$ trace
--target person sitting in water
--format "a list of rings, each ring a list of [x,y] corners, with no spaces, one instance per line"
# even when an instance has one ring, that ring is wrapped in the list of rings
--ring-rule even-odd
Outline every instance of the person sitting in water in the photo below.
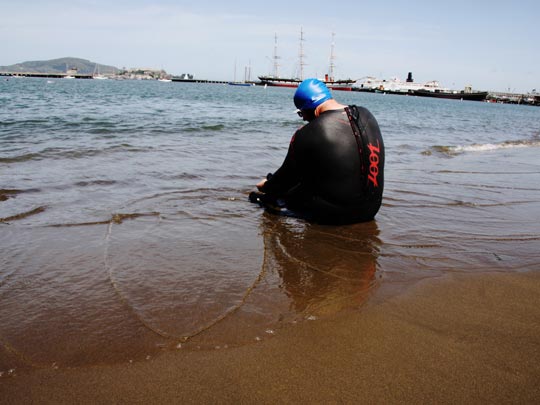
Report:
[[[381,206],[384,183],[384,144],[377,121],[369,111],[362,107],[343,105],[334,100],[329,90],[323,82],[317,79],[306,79],[298,87],[294,95],[294,103],[298,110],[298,114],[308,123],[295,132],[290,142],[288,152],[282,165],[275,173],[269,175],[256,185],[261,194],[252,193],[250,199],[263,205],[279,205],[308,220],[320,223],[341,224],[369,221],[373,219]]]

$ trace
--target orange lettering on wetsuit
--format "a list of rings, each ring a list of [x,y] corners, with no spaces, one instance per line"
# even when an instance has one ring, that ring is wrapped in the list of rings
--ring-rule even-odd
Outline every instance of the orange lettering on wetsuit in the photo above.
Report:
[[[379,155],[380,151],[379,142],[377,139],[377,146],[371,145],[373,144],[368,144],[368,148],[370,152],[369,160],[370,162],[369,172],[368,176],[368,180],[372,182],[375,187],[378,187],[378,183],[377,179],[379,171]]]

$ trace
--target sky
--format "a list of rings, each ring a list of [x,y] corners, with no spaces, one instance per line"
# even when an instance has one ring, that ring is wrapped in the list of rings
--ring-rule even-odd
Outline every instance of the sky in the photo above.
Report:
[[[317,1],[290,1],[250,2],[246,1],[122,0],[111,1],[97,0],[26,0],[22,2],[0,0],[0,65],[68,57],[78,57],[102,64],[124,68],[145,67],[165,70],[174,75],[189,73],[199,79],[216,80],[243,80],[246,66],[251,66],[251,79],[272,73],[275,35],[277,39],[280,77],[298,76],[300,31],[304,34],[304,77],[322,77],[329,71],[332,37],[334,32],[335,78],[359,79],[369,76],[385,79],[398,78],[404,80],[411,71],[415,82],[439,81],[442,86],[458,90],[470,85],[477,90],[522,92],[540,91],[540,1],[536,0],[455,0],[449,1],[435,0]]]

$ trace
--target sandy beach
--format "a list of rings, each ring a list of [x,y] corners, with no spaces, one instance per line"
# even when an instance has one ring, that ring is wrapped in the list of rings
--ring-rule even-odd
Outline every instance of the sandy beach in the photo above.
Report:
[[[52,404],[95,403],[474,403],[537,403],[540,399],[540,274],[536,272],[471,275],[456,274],[417,283],[398,296],[386,298],[382,287],[361,310],[289,326],[270,339],[238,348],[198,351],[179,349],[141,362],[70,369],[39,369],[0,378],[1,403],[48,403]]]

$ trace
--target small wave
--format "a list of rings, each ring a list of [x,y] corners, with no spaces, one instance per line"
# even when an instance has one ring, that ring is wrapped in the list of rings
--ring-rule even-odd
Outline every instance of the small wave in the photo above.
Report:
[[[110,219],[99,221],[86,222],[72,223],[67,223],[47,225],[47,227],[56,228],[68,227],[89,226],[98,225],[117,224],[121,224],[125,220],[136,219],[136,218],[153,216],[158,217],[162,214],[159,212],[147,212],[145,213],[122,213],[112,214]]]
[[[130,201],[128,205],[132,206],[139,203],[159,199],[164,199],[173,198],[176,202],[179,198],[184,201],[195,201],[202,203],[208,200],[235,201],[235,197],[230,196],[238,196],[238,190],[233,188],[196,188],[198,189],[178,190],[173,190],[150,195],[135,199]]]
[[[39,160],[41,156],[40,155],[39,153],[27,153],[29,154],[19,155],[20,156],[6,157],[4,158],[0,157],[0,163],[4,163],[8,164],[13,163],[18,163],[33,160]]]
[[[13,189],[0,189],[0,201],[5,201],[10,198],[17,195],[17,194],[21,193],[21,190]]]
[[[160,173],[159,172],[159,177],[163,179],[170,180],[197,180],[204,179],[204,176],[197,174],[184,172],[182,173],[171,175],[164,175]]]
[[[285,120],[277,123],[278,126],[282,128],[299,127],[303,124],[302,123],[295,119],[293,120]],[[274,123],[271,124],[274,125]]]
[[[429,149],[422,152],[423,155],[432,155],[434,152],[440,154],[449,156],[453,156],[465,153],[471,153],[491,151],[506,149],[521,148],[536,147],[540,147],[540,140],[536,139],[530,139],[528,140],[505,141],[498,143],[490,143],[452,146],[442,145],[437,145],[433,146]]]
[[[201,127],[202,130],[207,131],[220,131],[224,129],[225,127],[226,126],[222,124],[219,124],[215,125],[209,125]]]
[[[16,125],[31,126],[37,125],[38,126],[45,124],[46,124],[50,121],[47,119],[30,119],[28,120],[20,120],[0,121],[0,127],[7,127]]]
[[[0,189],[0,201],[6,201],[7,199],[15,197],[19,194],[29,192],[34,192],[41,191],[38,189],[28,189],[24,190],[16,189]]]
[[[29,211],[28,211],[8,217],[2,218],[0,218],[0,223],[9,222],[11,221],[23,219],[33,215],[35,215],[45,211],[46,207],[45,206],[41,206]]]
[[[89,135],[90,134],[99,135],[104,135],[115,134],[119,131],[116,130],[116,128],[97,128],[88,130]]]
[[[112,185],[116,184],[116,181],[112,180],[96,180],[94,181],[82,181],[75,183],[75,185],[80,187],[95,186],[93,185],[101,186],[105,186]]]
[[[154,148],[150,147],[146,147],[144,148],[133,146],[129,144],[121,144],[102,149],[88,148],[74,149],[52,148],[47,148],[38,153],[30,153],[9,157],[0,157],[0,163],[4,163],[8,164],[13,163],[19,163],[33,160],[58,159],[78,159],[118,152],[145,152]]]
[[[182,132],[216,132],[221,131],[225,129],[225,125],[221,124],[216,124],[218,125],[205,125],[198,127],[187,127],[182,129]]]
[[[489,144],[475,144],[471,145],[459,146],[455,147],[455,152],[476,152],[489,151],[501,149],[517,148],[530,147],[540,147],[540,141],[522,140],[516,141],[506,141],[501,143]]]

